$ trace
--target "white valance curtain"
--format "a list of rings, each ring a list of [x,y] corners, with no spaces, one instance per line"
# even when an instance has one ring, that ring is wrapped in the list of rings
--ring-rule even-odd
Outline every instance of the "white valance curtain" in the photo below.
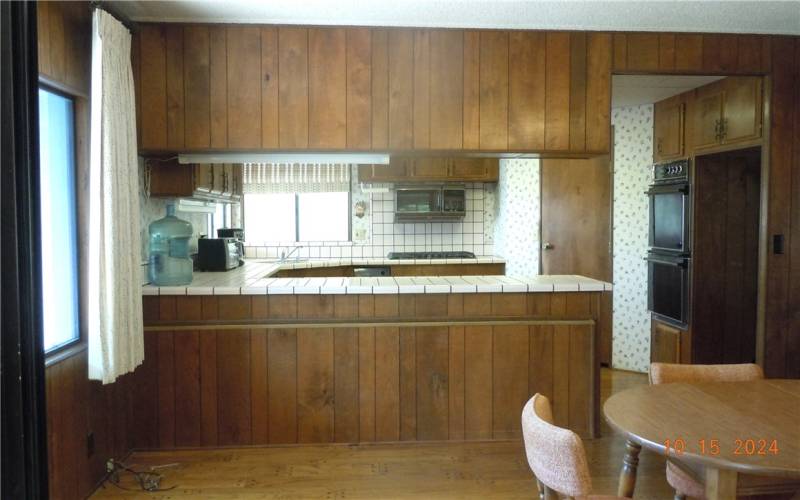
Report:
[[[339,192],[349,191],[352,165],[348,164],[304,163],[244,163],[243,186],[245,194],[252,193]]]
[[[130,54],[131,34],[121,23],[102,10],[96,9],[93,16],[91,107],[90,206],[88,290],[88,354],[89,376],[106,384],[135,369],[144,360],[143,324],[141,291],[140,218],[134,91]]]

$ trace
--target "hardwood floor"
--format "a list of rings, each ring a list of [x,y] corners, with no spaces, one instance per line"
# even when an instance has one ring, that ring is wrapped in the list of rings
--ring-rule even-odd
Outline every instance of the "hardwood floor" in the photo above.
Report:
[[[135,452],[127,462],[139,471],[154,466],[176,464],[159,470],[165,477],[161,487],[174,489],[165,492],[148,494],[123,490],[111,484],[99,489],[91,498],[176,498],[199,497],[206,499],[227,498],[329,498],[536,498],[536,486],[528,467],[521,441],[493,442],[402,444],[298,446],[145,452]],[[604,437],[584,441],[597,494],[614,494],[625,442],[603,426]],[[673,494],[664,478],[664,458],[645,450],[641,453],[636,499],[670,499]],[[603,401],[612,393],[635,385],[647,383],[646,375],[603,369],[601,391]],[[136,487],[131,477],[125,477],[122,483],[127,489]]]

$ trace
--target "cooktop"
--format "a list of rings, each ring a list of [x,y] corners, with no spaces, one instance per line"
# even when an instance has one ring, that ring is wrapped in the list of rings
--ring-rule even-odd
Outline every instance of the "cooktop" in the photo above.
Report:
[[[454,259],[475,258],[475,254],[471,252],[461,251],[442,251],[440,252],[390,252],[387,256],[388,259],[393,260],[425,259]]]

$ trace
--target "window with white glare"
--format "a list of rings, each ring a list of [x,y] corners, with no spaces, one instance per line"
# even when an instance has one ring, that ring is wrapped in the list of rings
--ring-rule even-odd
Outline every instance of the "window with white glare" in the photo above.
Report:
[[[349,237],[349,192],[330,192],[328,193],[304,193],[298,194],[298,241],[347,241]]]
[[[311,192],[309,193],[253,193],[244,195],[244,228],[246,237],[249,242],[295,242],[318,241],[349,241],[350,235],[349,192]]]
[[[78,261],[76,221],[74,103],[72,99],[45,89],[39,89],[40,188],[43,324],[45,351],[50,351],[78,340],[80,335],[79,318]]]

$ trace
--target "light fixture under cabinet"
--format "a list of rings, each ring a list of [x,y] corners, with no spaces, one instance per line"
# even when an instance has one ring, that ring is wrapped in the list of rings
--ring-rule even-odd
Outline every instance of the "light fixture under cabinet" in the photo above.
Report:
[[[203,164],[236,163],[305,164],[389,164],[389,155],[377,153],[202,153],[198,154],[178,154],[178,161],[182,164]]]

